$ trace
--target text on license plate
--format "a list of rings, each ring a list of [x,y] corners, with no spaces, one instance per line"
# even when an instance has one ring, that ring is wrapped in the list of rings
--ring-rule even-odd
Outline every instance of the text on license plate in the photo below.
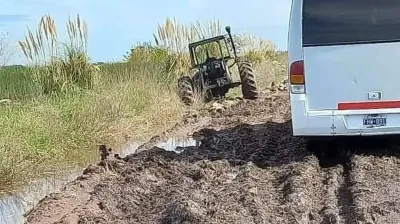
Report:
[[[363,125],[366,126],[386,126],[386,121],[387,123],[386,117],[380,116],[367,116],[363,118]]]

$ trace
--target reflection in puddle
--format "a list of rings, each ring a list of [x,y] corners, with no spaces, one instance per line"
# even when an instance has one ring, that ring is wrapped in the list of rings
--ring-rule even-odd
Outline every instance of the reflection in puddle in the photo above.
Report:
[[[73,180],[77,178],[81,174],[78,172],[71,172],[68,174],[64,174],[64,176],[60,177],[59,176],[51,178],[43,179],[32,182],[20,192],[14,194],[9,196],[0,197],[0,224],[17,224],[25,222],[24,214],[31,208],[39,201],[47,195],[56,191],[60,190],[64,185]]]
[[[24,214],[27,212],[43,198],[47,195],[61,189],[64,185],[78,177],[81,173],[81,171],[70,171],[61,177],[59,176],[40,180],[33,182],[22,191],[9,196],[0,197],[0,224],[17,224],[25,222]],[[156,146],[164,149],[167,151],[174,151],[181,154],[183,147],[199,146],[199,142],[192,138],[171,138],[164,142],[159,142]],[[134,142],[118,152],[122,158],[130,154],[135,153],[137,149],[142,143]]]
[[[183,137],[179,138],[171,138],[166,141],[159,142],[159,143],[154,146],[156,146],[160,148],[162,148],[167,151],[174,151],[177,153],[181,153],[184,147],[196,146],[200,146],[200,142],[199,142],[194,139],[190,137]],[[117,151],[118,154],[122,157],[124,157],[130,154],[136,153],[137,149],[144,143],[135,142],[133,142],[128,144],[128,146],[124,148]]]
[[[199,146],[199,142],[192,138],[170,138],[172,139],[168,139],[166,142],[162,142],[156,145],[157,147],[165,149],[167,151],[174,151],[177,153],[181,153],[183,147],[198,146]]]

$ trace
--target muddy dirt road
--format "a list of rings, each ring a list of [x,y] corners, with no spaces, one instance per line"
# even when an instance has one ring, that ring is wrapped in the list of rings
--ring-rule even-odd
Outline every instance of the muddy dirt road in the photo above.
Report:
[[[64,188],[62,192],[53,194],[46,198],[33,210],[27,216],[28,223],[211,223],[344,223],[400,223],[400,162],[395,143],[388,140],[378,141],[374,139],[335,141],[328,144],[309,144],[305,139],[292,137],[289,116],[288,96],[282,92],[260,98],[256,101],[240,101],[223,112],[192,112],[188,114],[187,119],[165,135],[165,136],[188,132],[200,140],[201,145],[177,149],[178,153],[166,151],[152,146],[164,136],[157,137],[141,147],[141,152],[122,159],[115,158],[87,168],[81,177]],[[333,153],[317,153],[321,147]]]

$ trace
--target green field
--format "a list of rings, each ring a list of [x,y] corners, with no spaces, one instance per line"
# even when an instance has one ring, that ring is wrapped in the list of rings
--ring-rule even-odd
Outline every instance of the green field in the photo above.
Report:
[[[88,43],[87,27],[82,19],[78,17],[68,23],[67,29],[69,36],[61,50],[57,50],[55,40],[50,37],[55,33],[51,17],[43,17],[40,23],[41,31],[29,31],[26,38],[20,44],[28,63],[27,67],[17,66],[0,68],[0,122],[2,126],[0,130],[0,192],[15,190],[36,178],[62,171],[77,166],[85,166],[97,159],[97,144],[105,143],[114,147],[122,146],[129,139],[142,139],[163,131],[180,119],[184,108],[176,94],[177,78],[188,71],[188,56],[185,50],[188,42],[194,40],[188,38],[189,33],[193,33],[193,29],[201,30],[205,34],[214,35],[222,32],[223,28],[216,22],[203,26],[180,25],[175,21],[168,20],[157,28],[155,34],[158,44],[137,44],[129,50],[125,61],[119,63],[96,65],[92,64],[86,51]],[[257,77],[260,87],[264,88],[273,80],[286,78],[286,52],[278,53],[270,42],[245,36],[241,39],[243,47],[247,47],[244,55],[256,65]],[[233,93],[239,93],[237,88]]]

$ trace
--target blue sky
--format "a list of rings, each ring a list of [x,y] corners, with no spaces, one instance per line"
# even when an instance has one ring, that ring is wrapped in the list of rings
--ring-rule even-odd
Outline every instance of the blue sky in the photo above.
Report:
[[[123,56],[135,42],[152,40],[152,35],[156,30],[158,23],[162,23],[167,17],[174,17],[182,23],[188,23],[205,20],[218,19],[225,25],[231,25],[233,33],[238,32],[247,32],[270,39],[281,49],[286,49],[288,20],[291,0],[249,0],[243,1],[221,0],[217,1],[209,0],[147,0],[141,1],[129,0],[5,0],[0,0],[0,32],[8,32],[13,40],[21,40],[24,36],[27,26],[35,29],[42,15],[49,14],[55,19],[58,30],[65,29],[65,23],[69,16],[73,16],[78,13],[87,21],[89,29],[89,53],[93,61],[106,61],[121,60]],[[13,63],[21,63],[22,57],[18,55],[13,59]]]

